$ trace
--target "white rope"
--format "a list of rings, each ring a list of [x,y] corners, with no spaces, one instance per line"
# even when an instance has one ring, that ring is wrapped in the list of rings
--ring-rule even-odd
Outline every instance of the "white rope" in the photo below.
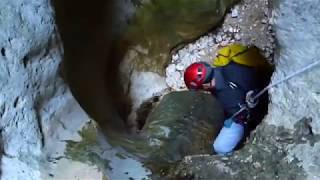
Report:
[[[255,96],[254,95],[253,100],[256,100],[258,98],[269,89],[275,86],[276,86],[281,83],[290,79],[295,76],[308,70],[314,67],[320,63],[320,60],[319,60],[317,61],[316,61],[309,65],[289,75],[283,79],[277,81],[271,84],[266,87]]]
[[[253,97],[250,101],[254,102],[257,99],[268,90],[271,88],[276,86],[283,82],[284,82],[294,77],[295,76],[300,74],[314,67],[319,64],[320,64],[320,60],[318,60],[309,65],[289,75],[284,78],[273,83],[267,86]],[[237,112],[234,114],[233,114],[231,118],[233,118],[240,114],[240,113],[248,108],[247,106],[243,106],[245,107],[241,107],[241,109]]]

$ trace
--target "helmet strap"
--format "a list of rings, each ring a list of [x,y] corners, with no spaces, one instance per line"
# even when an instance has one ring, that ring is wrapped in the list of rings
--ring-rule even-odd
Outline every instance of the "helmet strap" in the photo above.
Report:
[[[205,78],[204,82],[202,83],[206,84],[204,83],[209,83],[209,81],[211,85],[211,81],[214,76],[214,69],[211,67],[206,67],[207,72]]]

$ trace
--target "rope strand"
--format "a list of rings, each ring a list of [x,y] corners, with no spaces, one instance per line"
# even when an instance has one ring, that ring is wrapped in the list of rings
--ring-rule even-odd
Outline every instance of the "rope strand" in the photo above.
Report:
[[[289,75],[284,78],[266,86],[265,88],[258,93],[252,98],[252,102],[253,102],[257,99],[268,90],[271,88],[276,86],[283,82],[284,82],[296,76],[297,75],[302,73],[314,67],[319,64],[320,64],[320,60],[318,60],[301,69]],[[231,118],[233,118],[235,117],[248,108],[249,107],[242,107],[241,109],[231,116]]]

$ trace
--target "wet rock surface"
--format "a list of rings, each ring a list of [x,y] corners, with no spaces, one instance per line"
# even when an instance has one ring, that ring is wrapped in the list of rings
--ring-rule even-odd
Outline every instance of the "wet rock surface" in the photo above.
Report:
[[[99,169],[102,173],[103,177],[109,179],[150,179],[148,178],[151,174],[151,171],[145,167],[141,159],[134,155],[133,156],[133,151],[129,152],[123,149],[124,146],[128,150],[132,149],[136,150],[140,148],[148,149],[148,147],[144,146],[146,141],[139,143],[136,138],[134,139],[126,139],[122,137],[106,137],[96,123],[92,119],[80,133],[81,139],[80,141],[69,141],[66,150],[66,158],[71,159],[79,163],[88,165],[92,168]]]

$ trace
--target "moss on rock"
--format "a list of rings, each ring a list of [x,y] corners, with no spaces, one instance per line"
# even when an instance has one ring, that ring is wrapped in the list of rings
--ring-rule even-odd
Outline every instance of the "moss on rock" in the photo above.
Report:
[[[125,35],[125,41],[129,42],[130,46],[129,51],[137,51],[137,56],[129,63],[133,63],[133,68],[139,71],[152,71],[160,74],[164,74],[164,68],[169,58],[170,51],[182,43],[190,41],[198,37],[217,25],[222,19],[227,8],[231,6],[237,0],[157,0],[153,0],[144,3],[138,8],[135,16],[128,27],[128,31]]]
[[[116,155],[119,157],[127,158],[129,154],[137,158],[153,171],[155,175],[160,174],[160,170],[170,167],[187,155],[192,155],[200,153],[211,153],[212,149],[211,144],[212,140],[217,134],[223,123],[223,111],[220,105],[212,95],[196,92],[184,91],[171,93],[163,97],[163,98],[156,108],[151,112],[141,133],[135,137],[113,136],[111,133],[108,137],[108,142],[115,147],[118,146],[126,150],[126,152],[120,152]],[[104,151],[109,151],[99,143],[99,134],[95,124],[91,122],[79,133],[82,138],[81,142],[68,141],[66,152],[67,158],[85,163],[94,164],[103,169],[109,169],[109,161],[101,157]]]
[[[65,152],[66,157],[72,160],[81,162],[92,165],[96,165],[98,167],[103,170],[106,169],[110,169],[109,165],[109,161],[104,159],[100,156],[103,152],[102,153],[103,149],[101,146],[98,142],[98,131],[93,121],[90,121],[85,128],[81,131],[79,133],[82,139],[80,142],[70,141],[65,141],[67,142],[66,153]]]

